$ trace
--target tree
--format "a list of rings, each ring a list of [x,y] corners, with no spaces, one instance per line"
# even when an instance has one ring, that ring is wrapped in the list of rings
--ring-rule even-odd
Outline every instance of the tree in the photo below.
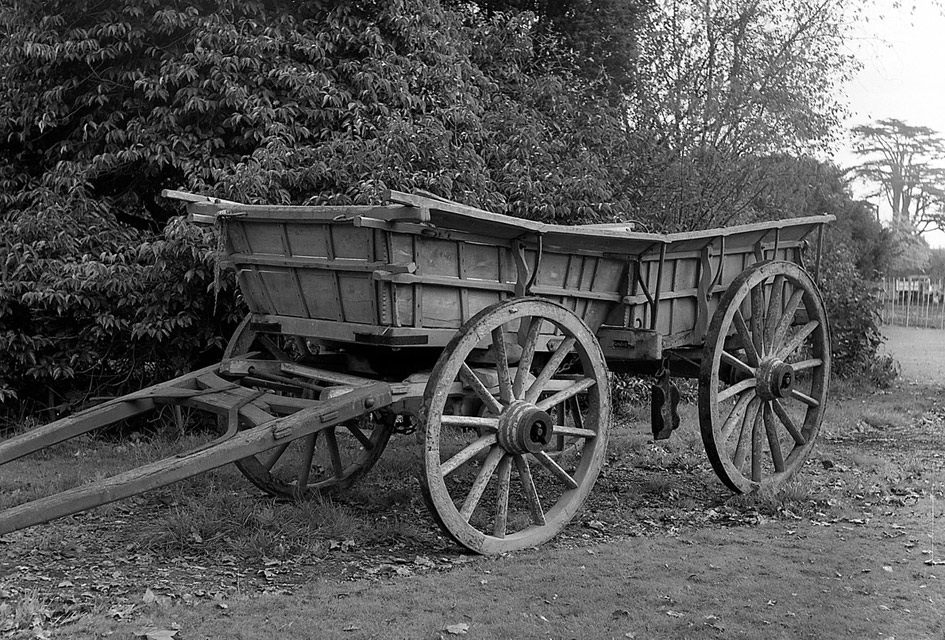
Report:
[[[855,61],[844,51],[845,3],[837,0],[658,0],[639,34],[639,58],[632,95],[628,96],[629,128],[647,168],[639,181],[642,208],[668,228],[676,230],[719,226],[750,216],[750,203],[763,179],[756,159],[779,152],[796,155],[826,146],[839,126],[841,112],[836,87],[855,67]]]
[[[877,187],[892,211],[892,227],[899,234],[906,236],[944,228],[945,184],[945,136],[928,127],[911,125],[896,119],[884,119],[869,125],[858,126],[853,128],[854,149],[864,160],[856,169],[859,176]]]
[[[605,220],[630,210],[629,197],[619,189],[632,169],[619,111],[571,66],[571,53],[554,49],[553,39],[536,48],[534,16],[516,12],[487,15],[459,5],[454,13],[434,1],[364,2],[189,0],[171,3],[153,0],[0,3],[0,252],[0,399],[45,402],[48,387],[55,403],[142,386],[207,358],[238,314],[238,296],[228,280],[218,292],[212,235],[182,222],[178,210],[158,196],[162,188],[179,188],[253,203],[376,203],[385,189],[422,189],[501,212],[553,221]]]

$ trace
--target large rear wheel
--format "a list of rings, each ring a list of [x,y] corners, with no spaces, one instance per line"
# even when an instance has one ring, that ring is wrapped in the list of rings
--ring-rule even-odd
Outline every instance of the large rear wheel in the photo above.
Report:
[[[517,298],[498,303],[473,316],[457,333],[442,353],[426,386],[422,411],[425,427],[423,490],[433,515],[444,530],[460,544],[478,553],[498,553],[540,545],[558,533],[578,511],[594,484],[604,460],[611,408],[607,370],[596,337],[578,316],[562,306],[538,298]]]
[[[825,411],[830,368],[830,337],[824,306],[813,279],[802,268],[791,262],[771,261],[753,264],[733,281],[721,298],[708,330],[699,381],[699,411],[701,432],[708,457],[719,478],[736,493],[779,488],[799,471],[813,448]]]

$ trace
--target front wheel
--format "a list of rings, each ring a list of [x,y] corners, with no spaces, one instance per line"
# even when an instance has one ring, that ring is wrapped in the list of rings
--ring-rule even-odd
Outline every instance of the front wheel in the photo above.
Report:
[[[813,280],[802,268],[791,262],[771,261],[758,263],[743,271],[724,292],[708,330],[699,380],[699,412],[702,437],[711,464],[722,482],[737,493],[779,488],[800,470],[812,449],[824,416],[831,359],[829,330],[824,305]]]
[[[269,495],[283,499],[310,499],[319,494],[347,489],[366,475],[380,458],[392,433],[392,423],[365,416],[359,419],[324,428],[305,437],[284,444],[272,450],[252,455],[235,463],[244,476]],[[259,334],[251,328],[251,316],[247,316],[232,337],[224,354],[225,361],[252,353],[254,358],[279,363],[294,363],[303,358],[308,351],[304,340],[300,337]],[[312,386],[315,381],[285,374],[284,393],[313,398]],[[253,426],[240,423],[240,430]]]

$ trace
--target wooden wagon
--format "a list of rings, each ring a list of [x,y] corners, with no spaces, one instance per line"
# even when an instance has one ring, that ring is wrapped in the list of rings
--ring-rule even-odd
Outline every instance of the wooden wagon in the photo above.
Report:
[[[665,234],[638,233],[628,225],[558,226],[517,219],[425,196],[391,192],[385,206],[251,206],[176,191],[164,195],[185,201],[192,220],[217,225],[250,312],[228,343],[222,362],[35,429],[0,443],[0,464],[164,404],[191,406],[217,414],[222,434],[196,450],[0,512],[0,534],[120,499],[233,462],[253,483],[272,496],[296,500],[347,487],[372,468],[395,431],[422,427],[421,487],[437,523],[460,545],[485,554],[536,546],[557,534],[582,505],[603,466],[611,419],[611,371],[653,376],[653,436],[664,439],[678,423],[674,377],[697,378],[700,428],[711,466],[727,486],[740,493],[781,486],[803,466],[823,419],[830,367],[830,338],[823,303],[808,268],[817,273],[823,227],[832,217],[810,217],[689,233]]]

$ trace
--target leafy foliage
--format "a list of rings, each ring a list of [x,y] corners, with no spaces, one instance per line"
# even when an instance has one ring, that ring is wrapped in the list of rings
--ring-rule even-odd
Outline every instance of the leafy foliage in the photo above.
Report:
[[[574,72],[568,56],[549,53],[537,65],[530,13],[453,13],[432,2],[251,3],[130,0],[104,4],[80,0],[74,3],[47,3],[41,12],[26,5],[3,7],[0,56],[5,82],[0,90],[0,134],[9,143],[0,153],[0,198],[5,278],[0,294],[0,332],[7,355],[0,366],[2,397],[38,400],[47,384],[57,400],[133,387],[193,365],[217,345],[238,312],[235,291],[228,282],[213,305],[213,238],[176,218],[178,212],[156,197],[162,188],[179,188],[250,202],[366,203],[377,200],[384,188],[423,189],[499,211],[546,220],[609,219],[630,209],[619,187],[630,167],[614,160],[628,153],[617,112]]]
[[[881,303],[876,291],[875,280],[888,269],[893,256],[892,234],[879,223],[874,208],[867,202],[854,200],[841,172],[835,165],[809,158],[782,155],[765,158],[761,168],[770,178],[752,201],[752,208],[759,220],[825,214],[835,215],[836,220],[826,228],[820,274],[820,285],[831,327],[834,372],[842,377],[859,376],[883,384],[896,375],[888,359],[877,352],[883,341],[879,328]]]
[[[843,50],[845,3],[836,1],[780,0],[703,2],[698,0],[658,0],[641,28],[632,97],[628,100],[629,124],[634,133],[643,172],[638,183],[640,208],[652,217],[651,227],[678,230],[720,226],[752,217],[751,202],[769,178],[759,167],[758,158],[785,153],[797,156],[825,147],[837,128],[842,113],[834,89],[856,64]]]

